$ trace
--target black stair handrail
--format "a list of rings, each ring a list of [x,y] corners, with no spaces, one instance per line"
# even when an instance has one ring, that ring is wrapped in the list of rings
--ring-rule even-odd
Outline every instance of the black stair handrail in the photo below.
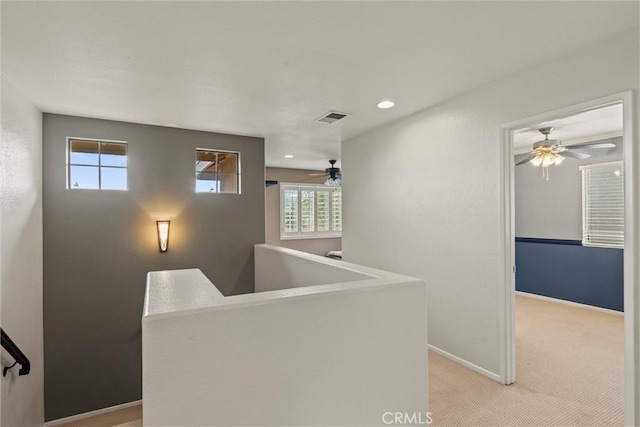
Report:
[[[30,361],[19,348],[4,331],[0,327],[1,335],[1,344],[15,360],[14,364],[8,367],[4,367],[3,372],[3,376],[6,376],[7,371],[17,364],[19,363],[21,366],[19,373],[20,376],[29,374],[30,370]]]

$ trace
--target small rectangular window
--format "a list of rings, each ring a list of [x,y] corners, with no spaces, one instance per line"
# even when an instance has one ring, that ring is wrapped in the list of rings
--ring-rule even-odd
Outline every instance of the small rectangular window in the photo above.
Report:
[[[67,175],[67,189],[127,190],[127,142],[103,141],[90,139],[68,138]]]
[[[583,246],[596,246],[624,248],[624,178],[623,161],[614,162],[581,166],[582,176],[583,238]]]
[[[324,185],[306,184],[281,184],[281,231],[280,236],[281,240],[341,237],[342,224],[341,187],[328,187]]]
[[[231,193],[240,194],[240,154],[236,152],[202,149],[196,149],[195,175],[196,177],[196,192],[223,193]]]

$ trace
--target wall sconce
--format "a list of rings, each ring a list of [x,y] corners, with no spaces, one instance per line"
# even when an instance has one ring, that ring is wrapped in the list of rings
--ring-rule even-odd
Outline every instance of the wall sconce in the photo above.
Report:
[[[156,221],[157,225],[158,240],[160,252],[167,252],[168,248],[169,234],[170,222],[168,219],[163,221]]]

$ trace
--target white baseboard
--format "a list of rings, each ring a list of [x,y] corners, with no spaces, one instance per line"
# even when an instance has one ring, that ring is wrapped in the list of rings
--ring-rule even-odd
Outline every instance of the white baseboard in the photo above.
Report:
[[[504,382],[501,377],[501,376],[488,370],[474,364],[468,361],[440,349],[432,345],[428,345],[429,350],[431,350],[466,367],[474,371],[490,378],[495,381],[503,384]]]
[[[130,402],[101,409],[85,413],[75,415],[51,421],[45,422],[44,427],[51,427],[95,416],[128,408],[142,404],[142,400],[138,400],[136,401]]]
[[[622,316],[624,315],[624,312],[588,305],[554,298],[525,292],[521,291],[515,291],[516,295],[519,295],[532,298],[553,302],[591,310]]]

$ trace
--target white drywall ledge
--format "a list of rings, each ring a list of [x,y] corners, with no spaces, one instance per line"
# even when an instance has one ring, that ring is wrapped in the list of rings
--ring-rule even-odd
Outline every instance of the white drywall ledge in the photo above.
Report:
[[[198,269],[148,273],[143,321],[143,423],[148,426],[245,425],[383,425],[382,415],[391,412],[426,413],[428,408],[426,284],[421,280],[267,245],[256,245],[256,276],[261,278],[262,293],[223,297]],[[312,286],[294,287],[297,281],[283,285],[275,280],[279,276],[298,279]],[[325,279],[337,277],[352,281],[326,283]],[[269,285],[278,290],[266,290]]]
[[[342,283],[379,278],[378,273],[390,275],[385,272],[380,272],[360,266],[355,266],[333,259],[314,255],[286,248],[268,245],[255,245],[254,253],[255,261],[255,292],[260,292],[329,284],[336,283]]]

